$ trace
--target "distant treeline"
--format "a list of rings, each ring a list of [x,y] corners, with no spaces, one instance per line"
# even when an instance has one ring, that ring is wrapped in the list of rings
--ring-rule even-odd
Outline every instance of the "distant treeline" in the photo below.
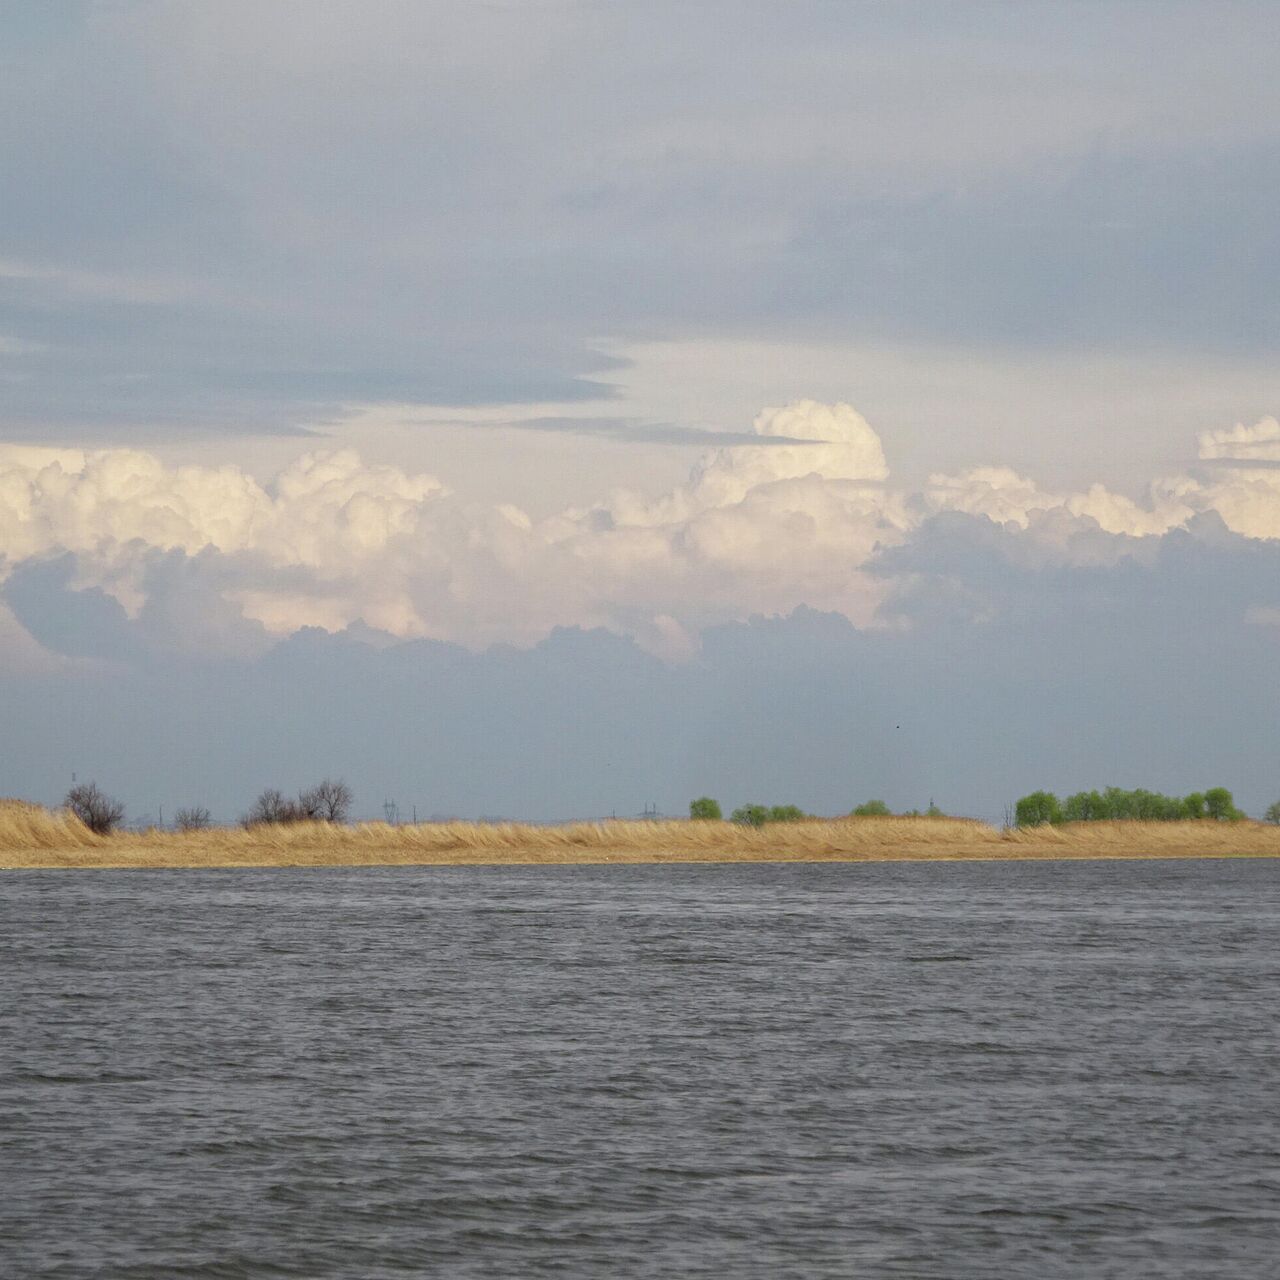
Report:
[[[733,810],[729,821],[742,825],[760,827],[768,823],[789,823],[813,819],[815,815],[808,814],[794,804],[769,806],[757,803],[750,803]],[[914,809],[900,815],[893,815],[888,805],[883,800],[873,799],[856,806],[849,815],[855,817],[883,817],[894,816],[917,817],[944,817],[943,811],[931,800],[926,811]],[[690,802],[690,819],[702,821],[723,821],[721,805],[713,798],[704,796]]]
[[[1015,823],[1020,827],[1081,821],[1122,820],[1158,821],[1212,820],[1217,821],[1237,821],[1245,816],[1235,807],[1232,793],[1224,787],[1216,787],[1182,797],[1170,796],[1144,789],[1126,790],[1116,787],[1109,787],[1100,792],[1096,790],[1078,792],[1061,801],[1053,792],[1037,791],[1020,798],[1015,805]]]
[[[241,825],[247,828],[265,825],[313,822],[346,823],[353,800],[351,788],[341,779],[325,779],[314,787],[300,791],[296,798],[287,797],[277,789],[267,789],[260,794],[247,814],[241,818]],[[64,806],[97,835],[109,835],[124,822],[125,808],[121,802],[103,793],[95,782],[74,785],[64,799]],[[196,805],[177,809],[174,819],[175,828],[184,832],[204,830],[212,825],[210,811],[205,806]]]

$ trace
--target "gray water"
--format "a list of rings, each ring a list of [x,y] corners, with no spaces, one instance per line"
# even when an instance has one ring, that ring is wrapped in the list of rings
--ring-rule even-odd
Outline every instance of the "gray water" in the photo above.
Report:
[[[0,1273],[10,1277],[568,1277],[1274,1277],[1280,1256],[1280,862],[1201,862],[3,873],[0,882]]]

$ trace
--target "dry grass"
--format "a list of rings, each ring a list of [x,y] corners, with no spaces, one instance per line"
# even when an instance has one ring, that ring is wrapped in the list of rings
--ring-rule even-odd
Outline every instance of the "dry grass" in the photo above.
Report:
[[[754,829],[727,823],[676,821],[615,821],[546,827],[515,824],[444,823],[397,826],[375,823],[347,827],[316,823],[180,833],[156,831],[97,837],[71,816],[20,802],[0,800],[0,868],[491,864],[528,863],[807,861],[1199,857],[1280,857],[1280,827],[1256,824],[1102,822],[1007,832],[970,819],[909,817],[818,819]]]

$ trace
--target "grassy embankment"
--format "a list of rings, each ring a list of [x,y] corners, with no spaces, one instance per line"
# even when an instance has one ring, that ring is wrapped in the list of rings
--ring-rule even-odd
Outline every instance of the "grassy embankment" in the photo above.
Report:
[[[817,819],[753,828],[726,822],[615,821],[547,827],[513,824],[450,823],[391,826],[381,823],[341,826],[318,823],[211,829],[187,834],[157,831],[96,836],[71,815],[20,802],[0,800],[0,868],[374,865],[555,864],[624,862],[851,861],[1196,857],[1280,857],[1280,827],[1251,822],[1099,822],[1006,831],[970,819],[891,817]]]

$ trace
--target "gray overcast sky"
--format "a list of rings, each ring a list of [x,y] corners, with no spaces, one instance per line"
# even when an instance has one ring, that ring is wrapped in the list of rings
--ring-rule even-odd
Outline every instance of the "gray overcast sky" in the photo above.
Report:
[[[876,669],[933,653],[942,628],[991,634],[993,653],[1048,641],[1018,619],[1068,595],[1122,647],[1140,651],[1163,591],[1188,600],[1194,558],[1166,552],[1188,536],[1226,578],[1222,646],[1264,646],[1279,634],[1268,550],[1280,533],[1280,303],[1280,55],[1273,3],[606,3],[589,0],[293,0],[148,3],[143,0],[0,1],[0,648],[10,680],[110,682],[164,662],[197,671],[212,716],[223,662],[278,671],[302,627],[401,645],[536,646],[557,626],[608,629],[635,649],[611,649],[640,705],[705,654],[705,634],[804,606],[843,615],[874,640]],[[801,708],[830,683],[799,659],[808,629],[783,630],[798,659],[774,671]],[[1203,692],[1227,676],[1178,650],[1176,679]],[[372,688],[394,668],[334,642]],[[540,807],[517,786],[490,807]],[[847,782],[833,780],[810,804],[840,804]],[[1052,713],[1056,676],[1046,665],[1041,694]],[[598,803],[566,789],[564,806]]]

